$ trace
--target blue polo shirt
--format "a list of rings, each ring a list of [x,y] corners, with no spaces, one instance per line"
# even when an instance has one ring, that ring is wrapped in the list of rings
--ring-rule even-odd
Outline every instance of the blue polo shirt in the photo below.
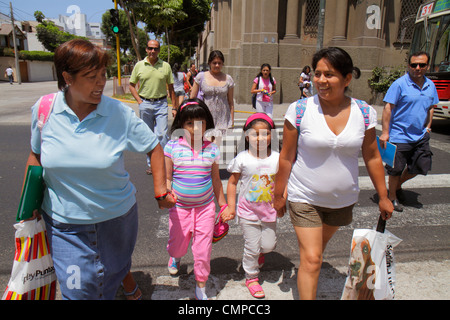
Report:
[[[392,111],[389,132],[390,138],[390,142],[397,143],[410,143],[419,141],[426,133],[426,123],[428,116],[428,112],[431,107],[439,102],[437,91],[433,82],[429,79],[425,77],[425,81],[422,88],[412,81],[408,72],[407,74],[396,80],[390,87],[385,95],[384,102],[395,105]]]
[[[147,153],[154,149],[158,143],[157,137],[142,120],[137,117],[132,109],[118,101],[108,97],[103,96],[96,109],[80,122],[78,118],[67,104],[63,92],[58,92],[53,110],[41,133],[37,125],[37,116],[38,106],[37,102],[32,108],[31,143],[32,151],[37,154],[41,154],[41,162],[44,169],[44,179],[47,186],[43,201],[42,208],[50,217],[62,223],[79,224],[89,224],[98,223],[118,217],[126,213],[136,202],[135,195],[136,191],[124,166],[124,151]]]

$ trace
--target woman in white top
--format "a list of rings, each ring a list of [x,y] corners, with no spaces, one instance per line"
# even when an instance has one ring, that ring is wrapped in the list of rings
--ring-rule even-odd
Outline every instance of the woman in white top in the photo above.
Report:
[[[326,48],[316,53],[313,58],[313,79],[318,95],[306,99],[306,107],[299,124],[295,102],[290,106],[285,117],[283,147],[280,154],[279,167],[275,182],[274,206],[278,212],[286,212],[286,200],[282,194],[287,183],[291,219],[297,235],[301,257],[297,282],[300,299],[315,299],[323,252],[328,242],[340,226],[351,224],[352,209],[358,198],[358,156],[360,148],[368,171],[379,197],[379,210],[384,220],[390,219],[393,209],[392,203],[388,200],[383,166],[377,145],[375,127],[377,119],[375,110],[368,106],[367,125],[364,116],[355,100],[344,94],[352,79],[354,71],[357,79],[360,74],[359,69],[354,67],[350,56],[341,48]]]
[[[312,93],[311,86],[311,69],[309,66],[305,66],[303,69],[299,79],[298,85],[300,89],[301,93],[301,97],[307,97],[311,96],[311,91]]]
[[[180,66],[178,63],[174,63],[172,70],[174,81],[174,88],[175,94],[178,100],[177,103],[180,107],[185,98],[186,93],[184,88],[184,84],[186,76],[185,73],[180,71]]]
[[[268,64],[262,64],[260,72],[254,80],[252,85],[251,92],[252,94],[256,94],[256,107],[257,112],[261,113],[266,113],[271,119],[273,116],[273,96],[276,92],[276,82],[271,73],[271,66]]]

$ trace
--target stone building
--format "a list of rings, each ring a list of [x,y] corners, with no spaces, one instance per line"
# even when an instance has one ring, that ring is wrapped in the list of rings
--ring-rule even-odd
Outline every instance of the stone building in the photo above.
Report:
[[[257,74],[262,63],[269,63],[272,67],[272,73],[278,83],[278,93],[274,98],[274,103],[289,103],[299,98],[300,93],[297,85],[301,70],[306,65],[311,65],[311,59],[318,47],[320,0],[213,0],[211,19],[199,39],[197,61],[200,69],[206,67],[210,50],[221,50],[225,57],[225,72],[230,74],[236,82],[235,99],[237,103],[251,103],[250,88],[253,80]],[[324,0],[325,6],[323,37],[323,47],[332,46],[342,47],[352,56],[354,64],[362,70],[361,79],[352,81],[350,95],[375,103],[375,98],[368,85],[368,80],[374,67],[379,66],[393,67],[406,66],[406,59],[413,30],[414,22],[419,6],[426,1],[418,0]]]

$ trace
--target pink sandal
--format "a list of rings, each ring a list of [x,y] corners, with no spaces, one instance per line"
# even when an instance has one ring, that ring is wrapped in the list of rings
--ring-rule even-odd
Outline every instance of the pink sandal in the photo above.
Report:
[[[260,299],[265,297],[264,291],[259,283],[254,285],[250,286],[251,283],[257,282],[260,280],[257,278],[253,278],[255,279],[247,279],[246,282],[246,286],[249,290],[251,295],[255,298],[256,298]]]

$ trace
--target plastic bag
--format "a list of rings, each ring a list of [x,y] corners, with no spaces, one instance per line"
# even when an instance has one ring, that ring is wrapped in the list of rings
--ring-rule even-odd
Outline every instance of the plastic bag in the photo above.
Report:
[[[348,272],[341,300],[392,300],[395,296],[395,285],[396,275],[393,248],[399,244],[402,240],[386,230],[384,233],[375,230],[367,229],[355,229],[353,233]]]
[[[14,225],[16,230],[15,237],[15,253],[11,276],[7,287],[2,297],[2,300],[54,300],[56,292],[56,275],[49,249],[48,241],[45,226],[43,219],[35,220],[23,221]]]

